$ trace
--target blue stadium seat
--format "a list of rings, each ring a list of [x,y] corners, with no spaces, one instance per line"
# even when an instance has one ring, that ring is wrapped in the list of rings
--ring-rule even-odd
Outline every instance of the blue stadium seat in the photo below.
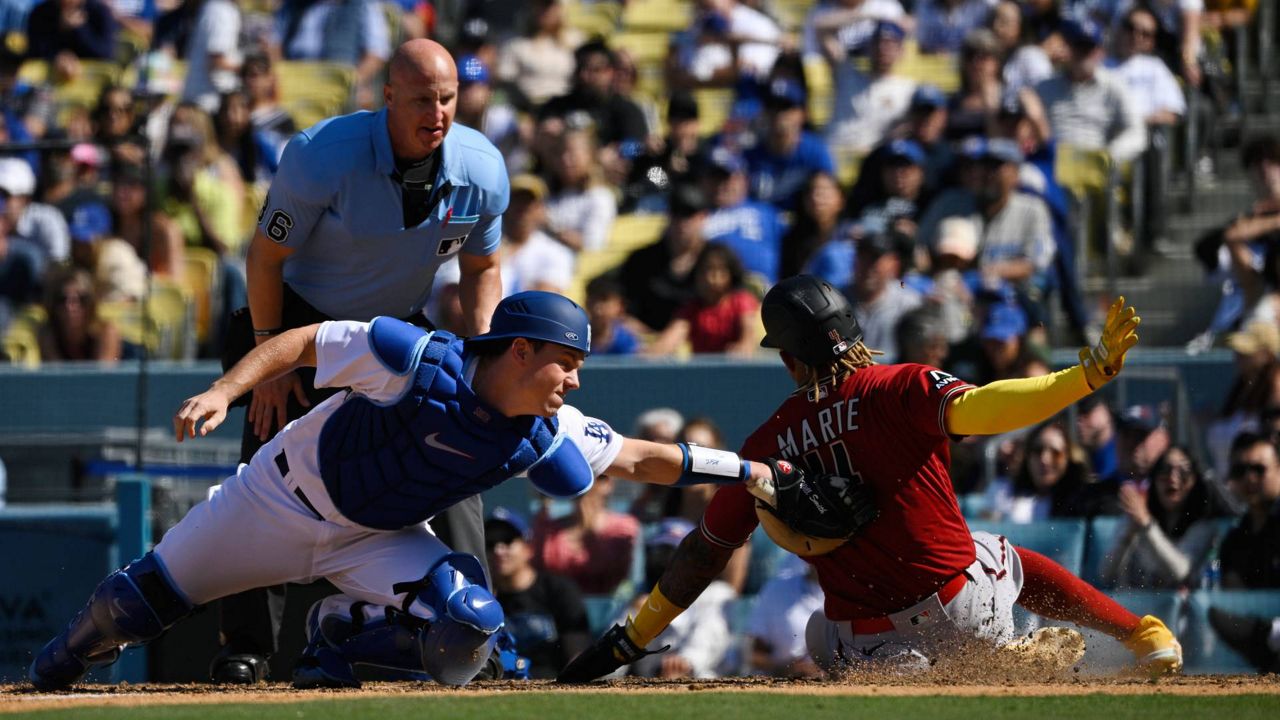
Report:
[[[983,531],[1005,536],[1016,545],[1029,548],[1054,560],[1076,575],[1080,574],[1083,563],[1086,532],[1086,522],[1082,519],[1061,518],[1030,524],[973,520],[967,523],[972,531]]]
[[[1125,525],[1126,518],[1121,516],[1100,516],[1090,519],[1085,545],[1082,570],[1080,577],[1090,583],[1099,586],[1100,570],[1104,558],[1108,550],[1114,545],[1117,535]]]
[[[587,613],[588,621],[592,637],[597,637],[606,631],[624,608],[626,602],[618,600],[611,596],[588,595],[582,597]]]
[[[1216,607],[1230,612],[1268,617],[1280,616],[1280,591],[1270,590],[1201,590],[1191,594],[1186,603],[1185,628],[1178,630],[1186,658],[1186,670],[1193,673],[1254,673],[1254,668],[1222,642],[1209,623],[1207,614],[1210,607]]]

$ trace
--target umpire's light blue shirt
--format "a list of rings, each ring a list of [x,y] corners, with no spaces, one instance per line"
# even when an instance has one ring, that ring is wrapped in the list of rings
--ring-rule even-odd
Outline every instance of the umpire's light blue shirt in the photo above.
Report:
[[[384,110],[374,113],[362,112],[328,119],[296,135],[286,147],[258,223],[267,238],[296,251],[285,260],[284,279],[307,303],[334,319],[367,321],[378,315],[405,317],[420,312],[429,297],[437,268],[460,251],[475,255],[493,254],[500,245],[501,217],[509,201],[509,182],[501,153],[479,131],[454,123],[441,145],[442,162],[430,202],[436,204],[424,222],[416,227],[404,228],[401,186],[391,177],[396,170]]]

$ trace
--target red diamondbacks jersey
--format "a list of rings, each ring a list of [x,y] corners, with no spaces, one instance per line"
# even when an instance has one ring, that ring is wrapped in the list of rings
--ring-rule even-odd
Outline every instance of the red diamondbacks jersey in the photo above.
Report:
[[[826,596],[825,613],[831,620],[877,617],[902,610],[934,592],[975,560],[974,545],[960,510],[950,479],[948,437],[943,426],[944,409],[955,396],[974,387],[947,373],[924,365],[902,364],[861,368],[837,387],[823,385],[816,400],[812,388],[795,391],[745,442],[741,454],[747,459],[783,458],[811,471],[851,475],[858,472],[874,489],[880,516],[851,541],[826,555],[806,558],[815,568]],[[720,488],[705,512],[701,526],[705,538],[716,544],[735,547],[745,542],[757,524],[754,499],[740,483]]]

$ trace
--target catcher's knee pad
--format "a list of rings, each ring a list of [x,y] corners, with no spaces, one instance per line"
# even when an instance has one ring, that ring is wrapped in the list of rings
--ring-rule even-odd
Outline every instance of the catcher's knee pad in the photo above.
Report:
[[[30,679],[40,688],[64,687],[76,681],[92,666],[114,662],[121,647],[153,640],[195,608],[177,590],[152,552],[110,575],[98,585],[88,603],[72,620],[64,630],[44,647],[30,667]]]
[[[492,654],[497,641],[497,632],[503,627],[505,620],[501,606],[488,589],[482,566],[474,556],[461,553],[452,553],[440,559],[421,581],[395,586],[397,593],[402,588],[415,590],[405,599],[405,611],[429,621],[428,628],[419,636],[423,668],[441,684],[462,685],[474,678]]]

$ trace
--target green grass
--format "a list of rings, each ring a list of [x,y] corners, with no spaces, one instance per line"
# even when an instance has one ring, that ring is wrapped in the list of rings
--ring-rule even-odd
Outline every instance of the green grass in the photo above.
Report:
[[[1229,720],[1274,719],[1280,714],[1280,695],[1207,696],[1197,697],[1159,695],[1127,696],[1104,695],[996,698],[952,697],[879,698],[719,692],[690,692],[686,694],[590,694],[529,692],[497,696],[393,697],[348,698],[291,703],[244,703],[126,707],[69,708],[0,716],[5,719],[18,718],[97,720],[220,720],[236,718],[301,718],[305,720],[524,720],[531,718],[554,720],[586,720],[593,717],[614,720],[676,720],[683,717],[704,720],[870,720],[949,719],[1010,720],[1158,718],[1162,720]]]

